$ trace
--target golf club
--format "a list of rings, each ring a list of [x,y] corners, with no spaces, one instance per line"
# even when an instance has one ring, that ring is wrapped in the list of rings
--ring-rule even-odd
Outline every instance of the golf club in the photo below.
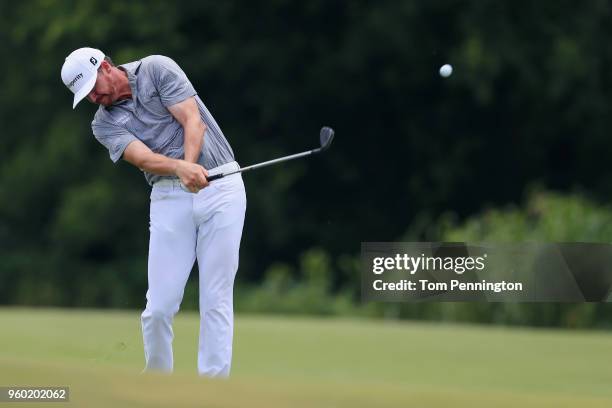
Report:
[[[216,174],[207,177],[207,181],[212,181],[234,174],[248,171],[267,166],[315,154],[325,151],[329,148],[333,140],[335,132],[331,127],[322,127],[320,131],[320,147],[314,149],[299,153],[282,157],[275,159],[240,168],[229,172]],[[184,186],[181,182],[181,188],[186,191],[190,191]]]

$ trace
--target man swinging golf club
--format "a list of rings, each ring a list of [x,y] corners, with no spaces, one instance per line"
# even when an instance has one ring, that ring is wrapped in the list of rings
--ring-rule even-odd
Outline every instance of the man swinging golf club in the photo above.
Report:
[[[92,123],[92,130],[96,139],[109,150],[110,158],[116,163],[121,158],[144,171],[145,179],[151,186],[147,303],[141,318],[145,353],[145,371],[154,370],[169,372],[173,370],[172,323],[181,303],[186,282],[196,259],[199,267],[200,325],[198,356],[198,371],[201,376],[226,377],[230,375],[233,331],[233,284],[238,267],[240,243],[246,208],[246,195],[240,171],[209,182],[206,177],[220,176],[239,169],[230,146],[218,125],[179,66],[169,57],[155,55],[117,66],[100,49],[80,48],[70,54],[64,62],[61,72],[62,81],[74,94],[73,108],[84,98],[99,106]]]

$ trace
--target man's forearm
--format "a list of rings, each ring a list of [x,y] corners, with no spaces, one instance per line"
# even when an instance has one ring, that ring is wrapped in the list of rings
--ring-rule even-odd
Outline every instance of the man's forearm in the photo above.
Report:
[[[200,120],[194,120],[184,127],[184,159],[189,162],[196,163],[200,157],[202,145],[204,141],[204,137],[206,130],[206,125]]]
[[[176,170],[179,164],[180,160],[176,159],[173,159],[163,155],[155,153],[147,154],[137,165],[140,169],[152,174],[163,176],[172,176],[176,175]]]
[[[204,187],[208,184],[206,179],[207,175],[206,171],[201,165],[188,162],[184,160],[171,158],[154,152],[139,140],[135,140],[128,145],[123,153],[124,160],[149,173],[162,176],[177,176],[181,181],[189,190],[194,192]]]

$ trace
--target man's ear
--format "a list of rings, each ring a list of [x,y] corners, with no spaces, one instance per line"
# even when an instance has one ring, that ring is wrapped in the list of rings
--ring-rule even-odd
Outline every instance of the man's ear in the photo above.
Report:
[[[112,66],[108,61],[104,60],[101,63],[99,70],[100,70],[106,73],[110,73]]]

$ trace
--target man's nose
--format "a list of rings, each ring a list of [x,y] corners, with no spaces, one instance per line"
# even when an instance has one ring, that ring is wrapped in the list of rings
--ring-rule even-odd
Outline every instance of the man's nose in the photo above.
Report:
[[[90,102],[95,103],[96,99],[96,95],[97,96],[94,88],[87,96],[87,98]]]

